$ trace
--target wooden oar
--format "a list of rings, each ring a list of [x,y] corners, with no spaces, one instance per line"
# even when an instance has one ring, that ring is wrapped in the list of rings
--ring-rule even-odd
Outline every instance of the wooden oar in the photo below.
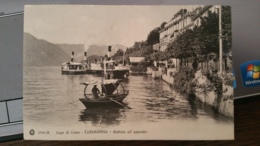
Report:
[[[132,108],[128,106],[117,101],[110,98],[108,98],[109,100],[114,102],[124,107],[126,107],[130,109],[132,109]]]

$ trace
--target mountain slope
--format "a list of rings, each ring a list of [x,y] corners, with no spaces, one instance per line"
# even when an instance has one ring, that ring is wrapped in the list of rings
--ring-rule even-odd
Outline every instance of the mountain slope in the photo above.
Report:
[[[88,48],[87,52],[88,56],[96,55],[100,56],[104,56],[108,54],[108,46],[102,45],[92,45]],[[121,49],[125,51],[126,49],[126,47],[122,45],[118,44],[114,44],[116,45],[112,45],[112,50],[111,48],[110,56],[114,55],[117,51],[119,49]]]
[[[95,63],[95,59],[97,62],[101,62],[102,58],[101,56],[95,55],[90,55],[92,56],[88,56],[87,59],[89,63]]]
[[[79,62],[84,59],[84,45],[82,44],[56,44],[57,46],[67,54],[68,54],[70,57],[73,50],[74,52],[74,60],[77,62]]]
[[[70,61],[70,55],[69,55],[63,51],[56,45],[45,40],[41,40],[28,33],[24,33],[24,65],[27,66],[60,66],[63,62],[67,62]]]
[[[79,62],[83,60],[84,56],[84,45],[82,44],[54,44],[49,42],[45,40],[38,39],[32,35],[28,33],[24,33],[24,65],[27,66],[60,66],[62,63],[70,61],[71,52],[74,51],[74,61],[75,61]],[[95,58],[99,60],[101,56],[103,56],[107,55],[108,50],[108,46],[102,45],[92,45],[88,48],[87,52],[87,56],[91,58],[89,58],[91,62],[95,60]],[[126,47],[122,45],[118,44],[114,45],[112,45],[112,49],[110,53],[110,56],[114,55],[117,51],[119,49],[126,50]]]

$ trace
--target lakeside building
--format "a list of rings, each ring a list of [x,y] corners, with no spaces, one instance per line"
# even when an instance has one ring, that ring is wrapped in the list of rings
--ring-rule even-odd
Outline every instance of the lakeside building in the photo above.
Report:
[[[165,24],[163,29],[160,30],[159,33],[160,38],[159,43],[153,45],[153,49],[160,52],[164,52],[167,49],[168,45],[174,41],[178,35],[184,32],[189,29],[194,29],[195,26],[201,26],[202,17],[207,17],[209,11],[217,14],[219,10],[219,6],[200,6],[195,9],[189,12],[185,9],[182,9],[177,12],[172,19]],[[201,64],[202,69],[198,71],[194,75],[194,80],[193,80],[182,87],[188,92],[193,90],[190,88],[195,88],[194,94],[199,100],[213,107],[223,114],[229,116],[234,116],[233,105],[233,98],[232,100],[233,94],[233,87],[222,81],[222,91],[223,95],[220,99],[219,96],[215,90],[210,91],[206,93],[205,87],[210,86],[214,86],[215,89],[217,86],[210,82],[206,76],[202,74],[202,70],[208,64]],[[174,77],[175,73],[178,73],[179,59],[171,58],[171,60],[154,62],[154,66],[158,67],[158,70],[152,72],[152,76],[154,79],[159,78],[172,85],[174,85],[175,80],[179,79],[178,76]],[[232,55],[229,53],[225,54],[227,58],[231,58],[226,60],[226,64],[229,64],[225,67],[230,67],[232,70]],[[224,76],[224,79],[231,80],[232,74],[229,73]],[[219,61],[214,64],[218,64],[217,69],[221,74],[220,64],[223,66],[220,61]],[[196,84],[196,87],[192,87],[189,83]],[[189,62],[188,67],[193,66]],[[169,62],[171,63],[171,67],[169,66]],[[218,55],[221,56],[222,54]]]
[[[132,65],[136,65],[141,62],[145,60],[145,57],[129,57],[130,63]]]
[[[192,29],[196,26],[200,26],[201,24],[201,17],[204,17],[208,15],[207,11],[216,12],[217,14],[218,10],[218,6],[200,6],[189,12],[185,9],[182,9],[177,12],[172,19],[165,24],[164,28],[159,31],[160,38],[159,43],[154,45],[154,50],[161,51],[165,51],[167,48],[168,44],[172,42],[176,39],[177,35],[183,32],[188,29]],[[157,47],[159,44],[159,48]]]
[[[187,11],[186,9],[181,9],[175,14],[174,14],[173,18],[169,20],[159,32],[159,43],[153,45],[153,50],[157,51],[158,52],[164,52],[167,48],[169,44],[176,40],[177,36],[182,33],[189,29],[194,29],[195,26],[199,26],[201,25],[202,17],[207,17],[208,15],[208,11],[210,11],[214,13],[218,13],[219,9],[219,6],[217,5],[211,6],[213,5],[208,5],[210,6],[199,6],[195,8],[191,11]],[[177,67],[179,63],[179,59],[175,59],[174,63],[176,66]]]

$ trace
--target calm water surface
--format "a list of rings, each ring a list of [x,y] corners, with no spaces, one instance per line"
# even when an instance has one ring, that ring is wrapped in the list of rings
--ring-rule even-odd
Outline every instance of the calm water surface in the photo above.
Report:
[[[31,67],[25,69],[24,76],[24,121],[29,124],[51,126],[76,126],[83,125],[99,127],[114,127],[145,122],[146,123],[172,122],[176,125],[183,125],[183,123],[194,123],[194,125],[210,126],[212,130],[217,129],[222,125],[224,130],[227,126],[232,128],[233,120],[215,113],[211,108],[195,100],[189,100],[185,97],[178,94],[166,83],[160,80],[154,80],[149,76],[130,76],[122,82],[126,90],[130,90],[129,94],[124,101],[131,109],[116,107],[118,108],[110,108],[86,109],[84,105],[78,99],[83,97],[84,86],[79,84],[82,82],[101,79],[101,77],[90,75],[61,75],[60,67]]]

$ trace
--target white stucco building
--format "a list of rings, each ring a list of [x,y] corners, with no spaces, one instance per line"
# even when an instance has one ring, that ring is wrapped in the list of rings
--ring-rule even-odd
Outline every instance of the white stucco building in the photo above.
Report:
[[[198,7],[191,11],[190,12],[185,9],[182,9],[177,12],[171,20],[166,23],[163,29],[159,31],[160,35],[159,49],[156,49],[160,51],[165,51],[169,43],[170,43],[175,40],[177,35],[183,32],[188,29],[193,29],[195,25],[196,26],[202,25],[201,24],[201,17],[204,17],[208,15],[208,11],[214,12],[218,12],[218,6],[198,6]]]

